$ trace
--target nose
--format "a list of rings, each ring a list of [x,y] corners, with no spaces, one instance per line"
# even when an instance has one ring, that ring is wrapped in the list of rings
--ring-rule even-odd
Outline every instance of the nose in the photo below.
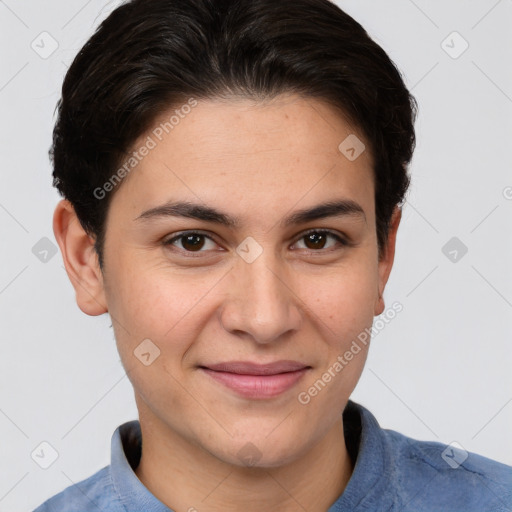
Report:
[[[300,329],[302,319],[300,298],[294,293],[292,284],[289,276],[273,258],[264,257],[265,252],[252,263],[248,263],[241,259],[237,261],[231,273],[228,293],[222,307],[220,316],[222,325],[227,331],[240,337],[247,337],[259,344],[267,344],[275,341]]]

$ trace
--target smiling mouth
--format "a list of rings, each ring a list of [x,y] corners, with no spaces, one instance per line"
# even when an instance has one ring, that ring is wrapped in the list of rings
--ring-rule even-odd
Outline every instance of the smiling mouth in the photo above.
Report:
[[[296,361],[286,360],[263,364],[241,361],[228,362],[198,367],[201,371],[212,379],[243,397],[251,399],[263,399],[275,397],[294,387],[312,367]]]

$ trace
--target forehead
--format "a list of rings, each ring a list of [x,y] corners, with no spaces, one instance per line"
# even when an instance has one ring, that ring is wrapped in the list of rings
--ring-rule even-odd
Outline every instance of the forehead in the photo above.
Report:
[[[175,106],[156,118],[150,129],[140,137],[133,147],[133,151],[139,152],[145,146],[149,148],[123,180],[122,186],[113,198],[112,207],[122,199],[127,199],[134,214],[145,208],[174,199],[219,203],[228,203],[234,207],[255,212],[263,205],[276,211],[301,202],[301,206],[340,197],[355,198],[364,203],[367,215],[373,213],[373,182],[372,159],[369,148],[365,148],[364,136],[334,109],[324,102],[295,95],[283,95],[264,102],[239,98],[202,100]]]

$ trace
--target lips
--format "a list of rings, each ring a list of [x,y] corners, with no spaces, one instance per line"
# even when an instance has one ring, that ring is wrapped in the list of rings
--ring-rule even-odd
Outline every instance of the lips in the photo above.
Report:
[[[287,360],[283,360],[264,364],[242,361],[234,361],[201,366],[200,370],[212,379],[243,397],[253,399],[262,399],[275,397],[285,392],[298,383],[311,367],[297,361]]]
[[[308,367],[306,365],[299,362],[288,360],[284,360],[271,363],[263,364],[248,362],[237,361],[208,365],[207,368],[214,371],[250,375],[273,375],[283,373],[297,371]]]

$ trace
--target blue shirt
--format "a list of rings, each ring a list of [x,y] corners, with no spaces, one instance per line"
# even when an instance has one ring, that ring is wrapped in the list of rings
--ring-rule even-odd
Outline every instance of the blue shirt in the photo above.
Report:
[[[327,512],[369,511],[407,512],[512,512],[512,467],[463,450],[459,447],[440,443],[414,440],[395,431],[381,428],[373,415],[364,407],[349,400],[343,414],[345,438],[350,457],[355,463],[354,471],[343,493]],[[113,434],[111,444],[111,463],[90,477],[67,488],[38,507],[35,512],[173,512],[149,492],[134,473],[141,457],[141,433],[139,421],[135,420],[122,424]]]

